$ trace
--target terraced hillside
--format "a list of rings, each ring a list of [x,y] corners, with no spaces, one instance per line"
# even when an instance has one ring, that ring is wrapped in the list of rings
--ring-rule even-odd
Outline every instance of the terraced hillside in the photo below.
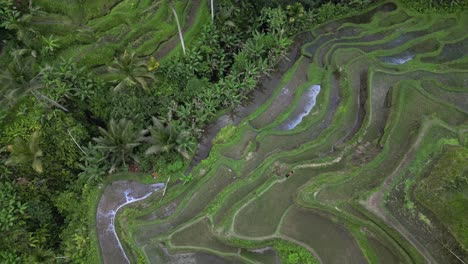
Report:
[[[43,15],[34,16],[33,26],[42,32],[46,32],[55,36],[62,47],[68,47],[60,50],[56,57],[70,58],[85,66],[92,67],[106,65],[113,61],[114,57],[126,49],[134,51],[140,57],[152,55],[158,59],[180,50],[174,48],[180,44],[177,34],[177,28],[171,8],[171,2],[166,0],[158,1],[145,0],[141,1],[86,1],[86,3],[72,2],[58,3],[54,1],[40,0],[38,4],[45,11]],[[182,29],[185,33],[185,37],[188,42],[198,33],[201,25],[209,19],[208,5],[202,0],[194,0],[192,1],[176,1],[174,7],[179,16]],[[78,32],[78,34],[70,34],[70,32]]]
[[[468,259],[468,53],[467,37],[468,13],[450,16],[410,14],[392,1],[374,7],[363,14],[330,22],[299,35],[288,56],[279,66],[279,70],[264,78],[248,103],[221,117],[209,128],[188,173],[195,179],[188,185],[166,186],[164,198],[161,191],[123,212],[116,221],[122,251],[104,252],[104,262],[142,260],[152,263],[276,263],[289,258],[290,263],[466,263]],[[97,18],[94,24],[98,30],[129,35],[124,24],[114,27]],[[142,36],[133,42],[142,54],[153,53],[144,48],[150,34],[133,33]],[[114,184],[115,192],[123,190]],[[285,246],[295,250],[284,251]],[[109,231],[97,229],[101,234]]]

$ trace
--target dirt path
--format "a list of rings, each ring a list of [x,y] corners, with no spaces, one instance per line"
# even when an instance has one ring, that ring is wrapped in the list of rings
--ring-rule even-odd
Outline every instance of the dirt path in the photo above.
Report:
[[[379,217],[388,225],[394,228],[402,235],[415,247],[428,263],[437,263],[425,246],[402,225],[385,210],[383,203],[383,196],[390,190],[395,179],[402,169],[407,165],[408,165],[422,141],[429,129],[434,125],[438,123],[436,120],[431,120],[424,123],[422,129],[414,143],[406,153],[399,164],[389,176],[384,181],[378,191],[372,194],[364,204],[365,208]]]

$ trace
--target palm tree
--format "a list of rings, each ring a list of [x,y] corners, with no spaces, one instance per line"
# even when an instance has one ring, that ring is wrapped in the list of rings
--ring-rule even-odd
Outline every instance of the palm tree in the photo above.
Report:
[[[138,131],[136,130],[132,121],[125,119],[121,119],[117,122],[111,118],[107,130],[99,127],[99,131],[101,136],[93,139],[97,144],[96,148],[102,150],[106,158],[110,161],[111,165],[109,172],[110,173],[114,172],[119,165],[126,165],[128,161],[133,161],[138,162],[138,159],[134,153],[136,147],[140,146],[144,138],[143,137],[146,131]]]
[[[39,132],[34,132],[31,136],[29,142],[24,141],[23,139],[19,138],[14,139],[13,144],[8,146],[8,150],[12,153],[5,163],[5,165],[12,165],[31,164],[33,170],[39,173],[43,173],[43,168],[41,158],[43,156],[43,152],[39,147]]]
[[[20,97],[30,94],[32,95],[40,102],[44,101],[63,110],[63,111],[68,112],[67,108],[40,92],[40,89],[46,87],[42,81],[43,74],[50,68],[45,68],[37,73],[34,63],[33,58],[23,58],[19,53],[6,68],[0,71],[0,100],[5,102],[8,106],[13,106]]]
[[[193,152],[193,145],[194,145],[189,132],[187,131],[178,131],[171,121],[164,124],[158,119],[152,116],[153,126],[148,129],[151,136],[146,140],[152,145],[146,150],[145,154],[150,155],[164,153],[169,153],[175,151],[181,155],[184,159],[190,159],[190,153]]]
[[[135,56],[135,52],[130,52],[125,51],[123,55],[118,58],[115,58],[113,64],[107,69],[111,73],[116,74],[116,78],[115,80],[117,83],[113,90],[116,92],[120,91],[128,87],[132,87],[137,85],[147,91],[149,90],[148,85],[148,81],[155,80],[155,77],[148,72],[147,62],[142,59],[140,59]]]
[[[173,3],[171,3],[170,7],[172,11],[175,18],[178,30],[178,32],[182,48],[184,56],[186,55],[186,51],[184,41],[182,32],[178,17],[178,16],[174,7]]]

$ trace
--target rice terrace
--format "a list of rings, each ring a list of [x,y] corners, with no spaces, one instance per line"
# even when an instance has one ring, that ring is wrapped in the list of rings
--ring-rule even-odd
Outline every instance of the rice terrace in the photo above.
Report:
[[[270,0],[0,0],[0,263],[261,263],[305,264],[380,263],[468,263],[468,0]]]

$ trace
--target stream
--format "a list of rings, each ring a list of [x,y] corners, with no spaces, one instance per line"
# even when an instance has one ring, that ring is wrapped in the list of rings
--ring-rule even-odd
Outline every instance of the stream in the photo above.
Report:
[[[395,56],[381,57],[379,58],[382,62],[395,65],[401,65],[411,60],[415,57],[415,55],[408,52],[404,52],[400,54]]]
[[[141,184],[133,181],[115,181],[106,187],[98,205],[96,217],[96,224],[97,232],[101,248],[101,251],[104,263],[130,263],[130,262],[118,237],[115,227],[115,218],[120,209],[127,205],[147,198],[151,195],[159,190],[161,190],[165,187],[165,183],[160,183],[148,185]]]
[[[291,130],[293,129],[302,122],[303,118],[307,116],[311,111],[315,105],[316,101],[316,98],[320,91],[321,85],[313,85],[308,88],[305,92],[303,96],[301,96],[299,104],[292,114],[291,114],[289,118],[280,125],[280,129],[285,130]]]

